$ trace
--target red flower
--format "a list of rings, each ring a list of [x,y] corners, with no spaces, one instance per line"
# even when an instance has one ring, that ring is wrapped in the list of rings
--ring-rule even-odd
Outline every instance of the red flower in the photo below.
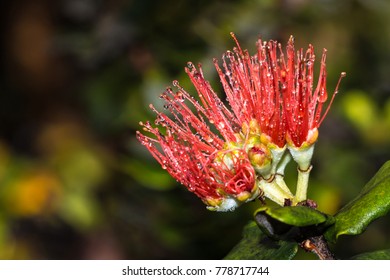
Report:
[[[149,105],[158,116],[154,124],[162,126],[166,132],[162,134],[163,129],[153,127],[149,122],[141,124],[147,132],[151,133],[155,137],[150,137],[137,132],[137,137],[163,167],[178,181],[198,196],[213,209],[224,211],[234,208],[243,200],[256,197],[259,193],[255,182],[256,176],[247,154],[243,148],[232,143],[240,141],[240,137],[237,133],[240,128],[234,116],[223,104],[204,77],[200,65],[198,70],[189,62],[186,71],[197,90],[201,104],[191,96],[174,80],[173,84],[177,89],[176,93],[169,87],[161,96],[166,102],[164,107],[170,112],[170,116],[156,110],[153,105]],[[212,126],[219,132],[215,133]]]
[[[314,49],[311,44],[304,54],[303,49],[300,49],[295,57],[294,40],[291,36],[287,46],[287,63],[284,59],[283,54],[281,54],[280,67],[281,86],[283,94],[284,107],[287,124],[287,137],[289,144],[297,148],[301,147],[304,143],[311,144],[316,141],[318,134],[318,129],[328,112],[336,94],[337,94],[339,85],[341,78],[345,76],[344,72],[342,73],[333,95],[324,114],[322,114],[323,105],[327,101],[328,95],[326,87],[326,49],[323,50],[319,75],[317,85],[314,90],[314,66],[315,58]]]
[[[172,82],[176,91],[169,87],[161,96],[169,113],[165,114],[156,110],[153,105],[149,105],[157,115],[154,128],[149,122],[142,125],[147,135],[137,132],[138,139],[174,178],[198,196],[212,209],[224,211],[233,209],[242,202],[254,199],[261,193],[279,203],[283,204],[285,198],[291,199],[292,195],[281,177],[276,183],[272,182],[276,174],[282,174],[289,158],[286,151],[286,139],[290,147],[300,148],[304,143],[315,143],[317,130],[327,113],[334,98],[334,94],[326,111],[321,115],[322,107],[327,98],[326,85],[325,57],[326,52],[323,53],[317,87],[313,92],[314,52],[311,44],[305,54],[300,50],[296,57],[292,38],[288,41],[286,61],[280,44],[274,41],[265,42],[257,40],[257,53],[251,57],[247,50],[242,50],[233,33],[232,35],[237,46],[223,55],[222,67],[214,60],[230,109],[221,100],[204,77],[201,65],[197,69],[190,61],[185,69],[197,92],[197,98],[192,96],[180,86],[177,81]],[[311,157],[312,148],[304,159]],[[295,151],[291,151],[293,157],[296,161]],[[300,170],[307,170],[307,164]]]
[[[258,127],[259,131],[269,137],[271,142],[281,148],[285,146],[285,139],[286,123],[284,115],[283,105],[282,90],[280,86],[281,74],[278,64],[278,60],[277,53],[278,45],[276,41],[263,42],[258,39],[257,46],[257,54],[251,57],[247,50],[242,50],[233,33],[231,33],[237,45],[233,52],[227,51],[223,58],[224,73],[215,60],[215,66],[219,75],[229,103],[239,124],[245,124],[250,125],[254,120]]]

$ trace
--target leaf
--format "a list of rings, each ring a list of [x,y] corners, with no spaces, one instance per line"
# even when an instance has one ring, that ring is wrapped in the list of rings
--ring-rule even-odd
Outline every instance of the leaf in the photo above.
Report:
[[[295,238],[290,236],[290,234],[294,226],[288,225],[281,222],[271,217],[264,211],[256,211],[254,217],[255,221],[260,229],[269,237],[273,239],[279,240],[280,239],[288,240],[292,240]],[[294,235],[296,235],[295,232]]]
[[[362,233],[372,221],[387,214],[390,209],[390,161],[387,161],[382,167],[366,185],[358,196],[339,211],[335,216],[335,223],[325,232],[325,237],[328,241],[335,242],[340,235],[356,235]]]
[[[372,252],[364,253],[357,255],[351,258],[351,259],[356,260],[390,260],[390,249],[386,249],[388,250],[380,250]]]
[[[243,231],[243,237],[239,243],[229,252],[225,259],[230,260],[251,260],[292,259],[296,254],[298,250],[298,246],[296,242],[280,241],[282,240],[276,241],[269,238],[259,229],[255,222],[249,222],[245,227]]]
[[[274,207],[264,206],[255,211],[254,218],[260,229],[268,236],[273,239],[280,240],[286,240],[300,242],[310,237],[322,235],[325,231],[334,221],[333,217],[311,208],[303,206],[290,206],[282,207],[278,206]]]
[[[263,207],[258,209],[255,213],[255,215],[260,212],[264,212],[271,217],[283,223],[288,225],[301,227],[306,226],[315,225],[323,223],[327,220],[327,215],[317,210],[308,207],[302,206],[286,206],[284,207]]]

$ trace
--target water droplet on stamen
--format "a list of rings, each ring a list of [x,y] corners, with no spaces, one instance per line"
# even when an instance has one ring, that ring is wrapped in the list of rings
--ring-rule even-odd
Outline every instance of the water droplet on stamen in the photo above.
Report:
[[[168,97],[166,96],[173,93],[171,92],[173,92],[171,87],[167,87],[165,92],[163,93],[163,97],[166,98]]]
[[[178,85],[179,87],[179,82],[176,80],[175,80],[172,82],[173,86],[177,87]]]
[[[184,102],[185,100],[185,98],[182,92],[177,92],[176,96],[177,98],[180,102]]]
[[[321,88],[320,93],[318,98],[318,102],[323,103],[327,100],[327,93],[325,88]]]
[[[202,77],[201,76],[199,73],[195,71],[194,73],[194,77],[197,81],[198,80]]]

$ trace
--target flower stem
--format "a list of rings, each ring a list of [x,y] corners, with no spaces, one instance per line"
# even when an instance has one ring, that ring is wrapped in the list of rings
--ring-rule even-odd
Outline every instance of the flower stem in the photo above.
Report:
[[[307,191],[309,178],[311,169],[313,169],[312,168],[311,164],[308,169],[304,171],[302,171],[299,167],[298,170],[298,176],[296,193],[295,197],[296,197],[297,202],[299,202],[303,201],[307,199]]]
[[[277,183],[275,179],[271,180],[273,181],[260,180],[259,185],[260,189],[264,192],[265,197],[266,197],[282,206],[284,205],[286,199],[294,200],[294,197],[289,190],[287,191],[280,187]]]
[[[290,195],[293,196],[290,190],[284,180],[284,176],[280,174],[276,174],[275,177],[275,182],[278,187]]]

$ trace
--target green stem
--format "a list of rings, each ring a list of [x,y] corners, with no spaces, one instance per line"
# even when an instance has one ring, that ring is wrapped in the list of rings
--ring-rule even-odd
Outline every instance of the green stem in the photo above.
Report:
[[[270,182],[265,180],[261,180],[259,183],[260,188],[264,193],[265,197],[266,197],[280,205],[283,206],[285,202],[285,199],[289,199],[293,201],[294,197],[288,189],[288,193],[280,187],[277,183],[275,179],[274,179]]]
[[[284,180],[284,172],[285,168],[290,161],[291,160],[291,156],[289,152],[288,152],[284,154],[280,161],[276,170],[275,179],[276,184],[284,191],[293,197],[293,195],[287,185]]]
[[[279,187],[281,189],[290,195],[293,196],[290,190],[284,180],[284,176],[280,174],[276,174],[275,177],[275,182]]]
[[[298,176],[296,193],[295,197],[296,197],[297,202],[299,202],[303,201],[307,199],[307,191],[309,178],[311,169],[312,169],[312,166],[309,166],[309,168],[307,170],[303,171],[299,168],[298,169]]]

